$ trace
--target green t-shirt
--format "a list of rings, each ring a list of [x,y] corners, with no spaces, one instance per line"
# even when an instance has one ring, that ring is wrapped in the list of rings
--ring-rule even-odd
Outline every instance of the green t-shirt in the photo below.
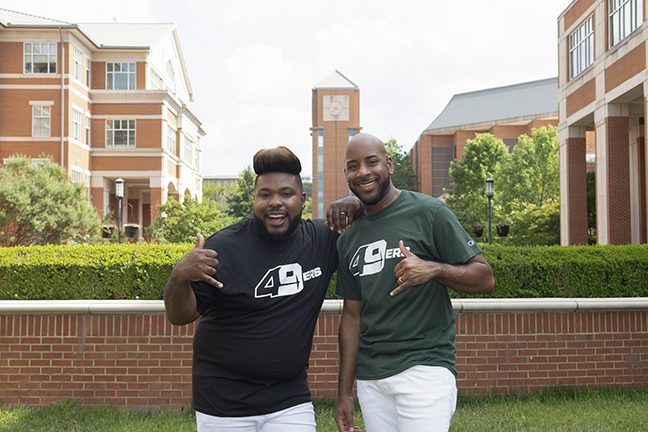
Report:
[[[419,193],[402,190],[396,200],[378,213],[361,217],[339,238],[337,243],[339,258],[336,293],[345,299],[362,300],[357,378],[365,380],[382,379],[399,373],[415,365],[445,366],[456,375],[455,322],[451,303],[446,286],[436,281],[409,288],[394,297],[389,296],[390,291],[398,286],[393,269],[402,258],[398,240],[403,240],[405,246],[421,259],[456,265],[465,263],[481,251],[448,207],[438,199]]]

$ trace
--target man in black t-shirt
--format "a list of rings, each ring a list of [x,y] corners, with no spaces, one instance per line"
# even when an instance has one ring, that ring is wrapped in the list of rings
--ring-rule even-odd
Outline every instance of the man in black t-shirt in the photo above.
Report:
[[[321,221],[301,220],[305,197],[300,177],[301,165],[296,156],[285,147],[259,151],[254,158],[254,169],[257,174],[253,215],[214,234],[206,240],[198,234],[196,247],[175,266],[163,293],[167,315],[172,324],[183,325],[200,318],[194,338],[193,371],[193,405],[196,411],[198,431],[315,432],[315,420],[306,374],[315,324],[331,277],[337,266],[336,240],[339,234]],[[348,197],[336,202],[326,214],[331,226],[343,230],[363,208],[357,199]]]

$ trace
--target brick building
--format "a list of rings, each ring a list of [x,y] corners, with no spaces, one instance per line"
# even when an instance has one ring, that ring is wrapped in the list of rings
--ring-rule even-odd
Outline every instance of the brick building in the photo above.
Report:
[[[595,139],[596,156],[596,210],[598,243],[603,244],[647,243],[648,210],[647,195],[646,125],[645,118],[648,85],[646,55],[648,34],[645,0],[579,0],[571,2],[558,19],[559,82],[558,86],[561,187],[561,245],[587,243],[587,210],[585,174],[586,137],[591,134]]]
[[[337,70],[325,78],[312,89],[312,125],[311,129],[312,143],[312,196],[313,217],[320,218],[324,217],[329,203],[338,198],[349,194],[349,190],[343,173],[345,148],[348,140],[360,131],[359,102],[359,87]]]
[[[72,180],[85,186],[92,203],[101,215],[116,215],[115,180],[120,177],[125,180],[123,221],[144,227],[150,224],[157,205],[164,203],[169,196],[176,196],[180,201],[185,195],[201,198],[202,188],[200,169],[202,139],[204,135],[200,122],[189,108],[192,92],[177,32],[173,24],[125,24],[119,23],[77,24],[0,9],[0,160],[4,162],[18,153],[36,159],[47,156],[66,170]]]
[[[444,109],[432,123],[423,131],[410,151],[414,170],[418,178],[418,191],[437,197],[443,195],[443,189],[449,186],[449,169],[451,161],[462,157],[466,141],[473,138],[478,133],[490,133],[503,140],[510,150],[517,142],[517,138],[522,134],[530,135],[532,129],[550,124],[557,125],[557,78],[551,78],[501,87],[481,90],[454,95]]]

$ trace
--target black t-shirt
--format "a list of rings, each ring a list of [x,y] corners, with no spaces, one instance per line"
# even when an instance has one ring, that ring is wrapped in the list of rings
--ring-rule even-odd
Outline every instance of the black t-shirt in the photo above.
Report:
[[[337,235],[324,226],[322,221],[303,220],[290,238],[277,242],[261,235],[252,218],[248,217],[237,223],[216,233],[206,241],[205,248],[217,250],[219,263],[215,278],[225,285],[221,290],[202,282],[191,284],[197,299],[197,308],[201,316],[194,338],[193,363],[193,406],[198,411],[210,415],[232,417],[260,415],[281,410],[311,400],[306,376],[314,329],[330,278],[337,265],[336,241]]]

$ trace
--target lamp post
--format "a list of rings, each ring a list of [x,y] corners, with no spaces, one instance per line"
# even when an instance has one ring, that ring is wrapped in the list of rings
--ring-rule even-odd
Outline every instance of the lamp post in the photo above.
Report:
[[[125,181],[121,178],[117,178],[115,181],[115,193],[118,199],[118,213],[117,218],[118,238],[118,242],[121,243],[121,237],[122,215],[122,202],[124,195],[124,185]]]
[[[491,204],[491,200],[493,196],[493,186],[494,180],[490,177],[485,180],[485,193],[488,199],[488,243],[492,245],[492,219]]]

